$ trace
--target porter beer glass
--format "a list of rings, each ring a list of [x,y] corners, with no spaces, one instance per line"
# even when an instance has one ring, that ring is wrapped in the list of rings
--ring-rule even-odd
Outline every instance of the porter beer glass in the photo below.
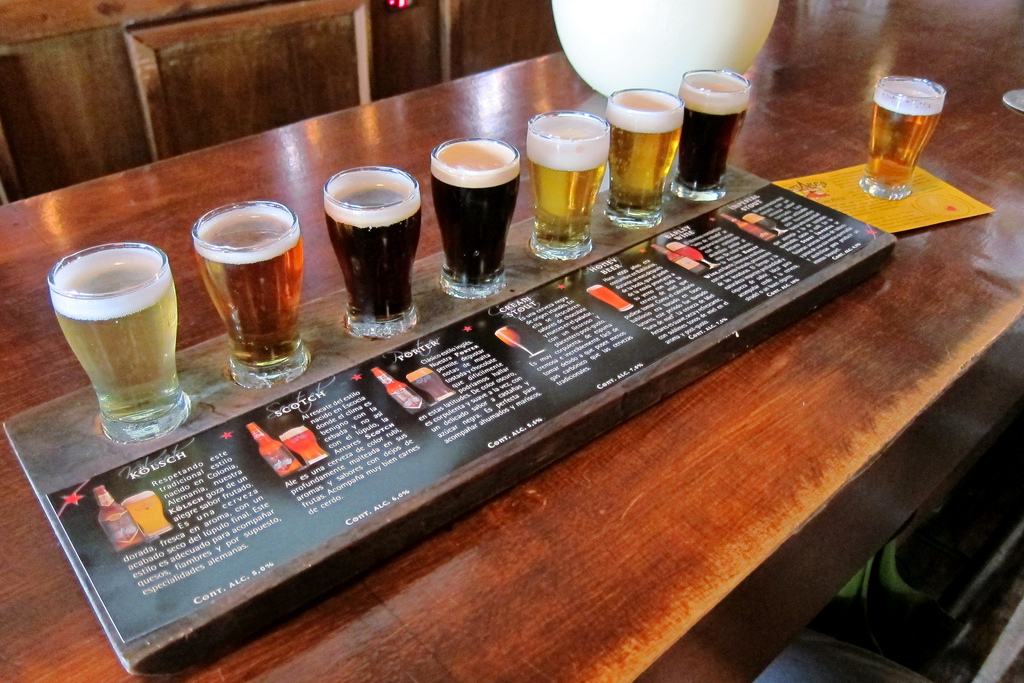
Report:
[[[911,194],[911,181],[918,157],[937,126],[944,103],[945,91],[943,87],[925,79],[894,76],[881,78],[875,88],[869,160],[860,183],[861,188],[871,196],[892,200],[903,199]]]
[[[697,70],[684,73],[679,94],[685,106],[679,149],[678,173],[672,188],[676,196],[696,201],[710,201],[723,197],[726,193],[724,181],[730,149],[740,130],[749,102],[750,83],[741,74],[725,70]]]
[[[440,282],[444,291],[457,298],[482,298],[498,293],[505,285],[504,256],[507,234],[515,208],[519,182],[520,158],[517,150],[505,142],[489,139],[462,139],[445,142],[434,149],[431,156],[431,182],[434,204],[441,232],[445,257]]]
[[[361,167],[340,172],[327,181],[324,188],[324,202],[330,239],[343,273],[348,293],[346,323],[353,336],[374,338],[387,338],[405,332],[416,323],[416,310],[412,298],[411,273],[420,232],[421,214],[420,186],[411,175],[399,169],[387,167]]]
[[[535,204],[535,226],[530,245],[533,252],[543,259],[570,260],[582,257],[592,249],[590,230],[591,213],[603,176],[609,153],[610,127],[603,118],[587,113],[575,111],[560,111],[540,114],[532,118],[528,123],[527,154],[530,164]]]
[[[682,101],[674,95],[656,90],[632,89],[615,92],[609,98],[606,117],[611,127],[611,139],[609,159],[610,189],[606,215],[615,225],[628,228],[649,228],[661,223],[664,185],[678,147],[684,110]]]
[[[179,426],[188,417],[190,401],[179,386],[175,360],[177,313],[175,290],[167,257],[161,250],[143,243],[115,243],[85,249],[62,259],[51,270],[48,281],[52,304],[67,341],[89,376],[98,398],[102,428],[107,437],[116,442],[126,443],[159,437]]]
[[[192,234],[194,247],[203,281],[216,309],[227,326],[230,349],[230,372],[235,382],[246,388],[269,387],[295,379],[305,371],[310,359],[308,351],[300,339],[298,321],[303,272],[303,248],[298,219],[290,209],[279,203],[267,201],[252,201],[222,207],[207,213],[195,223]]]

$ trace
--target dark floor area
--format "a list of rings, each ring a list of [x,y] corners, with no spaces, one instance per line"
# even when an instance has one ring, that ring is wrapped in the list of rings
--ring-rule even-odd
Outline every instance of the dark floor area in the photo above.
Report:
[[[926,518],[900,545],[896,555],[899,574],[911,586],[936,599],[941,607],[961,624],[955,637],[915,669],[936,683],[1001,683],[1024,682],[1024,417],[1019,417],[942,502],[926,513]]]

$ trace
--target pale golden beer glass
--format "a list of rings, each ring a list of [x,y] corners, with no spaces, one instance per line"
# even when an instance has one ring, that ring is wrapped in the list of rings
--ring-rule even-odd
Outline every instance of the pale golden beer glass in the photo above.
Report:
[[[530,162],[535,208],[535,225],[530,245],[533,252],[543,259],[570,260],[582,257],[592,249],[590,230],[591,213],[603,178],[610,145],[610,127],[604,119],[592,114],[576,111],[559,111],[540,114],[532,118],[528,123],[527,156]]]
[[[52,304],[67,341],[89,376],[98,399],[102,429],[110,440],[125,443],[155,438],[166,434],[184,422],[189,413],[190,401],[180,387],[176,371],[175,354],[177,315],[175,290],[167,257],[161,250],[143,243],[113,243],[85,249],[62,259],[51,270],[48,281]]]
[[[194,247],[203,281],[216,309],[227,327],[230,350],[230,372],[235,382],[246,388],[269,387],[293,380],[304,372],[310,360],[309,353],[300,338],[298,322],[302,283],[304,254],[298,219],[292,211],[282,204],[268,201],[251,201],[221,207],[206,214],[195,223],[192,234]]]
[[[944,103],[945,88],[926,79],[895,76],[888,76],[879,80],[875,88],[869,159],[860,183],[861,188],[871,196],[892,200],[902,199],[910,195],[912,178],[918,158],[937,126]]]
[[[684,111],[682,100],[672,94],[650,89],[631,89],[614,92],[609,98],[606,114],[611,130],[609,161],[610,187],[606,216],[617,226],[629,228],[649,228],[661,223],[664,186],[678,147]]]

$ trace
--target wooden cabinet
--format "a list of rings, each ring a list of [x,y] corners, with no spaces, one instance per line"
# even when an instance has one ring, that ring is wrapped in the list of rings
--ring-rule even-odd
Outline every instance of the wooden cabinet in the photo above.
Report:
[[[558,50],[549,0],[415,0],[406,9],[390,10],[386,0],[282,0],[268,3],[255,0],[133,0],[97,3],[80,0],[0,0],[0,201],[18,199],[349,106]]]
[[[445,20],[448,37],[445,53],[447,61],[446,78],[457,78],[511,63],[558,51],[560,46],[556,32],[550,0],[444,0],[446,13]]]
[[[172,156],[308,118],[370,101],[369,34],[365,0],[315,0],[266,7],[127,31],[127,40],[141,97],[151,152],[156,159]]]

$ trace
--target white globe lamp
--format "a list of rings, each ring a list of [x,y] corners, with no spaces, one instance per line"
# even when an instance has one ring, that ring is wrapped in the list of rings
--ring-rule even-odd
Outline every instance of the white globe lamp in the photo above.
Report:
[[[749,68],[766,40],[778,10],[778,0],[552,0],[553,13],[560,42],[569,61],[581,78],[605,97],[617,90],[628,88],[653,88],[674,93],[678,91],[682,74],[692,69],[729,69],[742,73]]]

